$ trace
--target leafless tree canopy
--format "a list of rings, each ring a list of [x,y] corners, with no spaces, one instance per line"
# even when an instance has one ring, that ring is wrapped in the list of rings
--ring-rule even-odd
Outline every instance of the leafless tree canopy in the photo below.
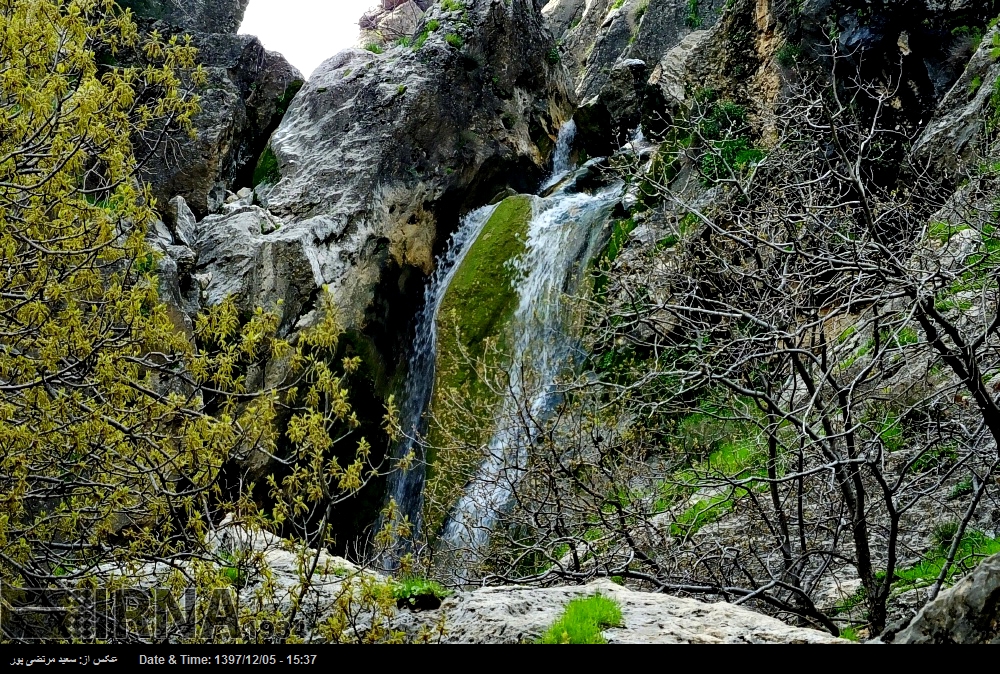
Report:
[[[516,420],[532,428],[531,464],[516,477],[515,502],[497,527],[483,572],[487,579],[542,583],[616,576],[657,589],[746,602],[832,630],[863,623],[873,634],[883,631],[899,593],[919,588],[921,601],[934,596],[961,566],[974,563],[983,501],[994,498],[1000,418],[994,391],[1000,370],[997,302],[996,173],[978,169],[955,194],[945,192],[932,176],[906,158],[913,139],[895,117],[893,88],[842,82],[829,74],[822,78],[801,77],[775,114],[760,115],[704,92],[672,120],[654,157],[633,155],[615,168],[648,208],[617,225],[587,306],[593,375],[567,382],[562,400],[552,417],[534,418],[526,407]],[[941,559],[916,581],[914,568],[931,544],[925,535],[933,521]],[[991,140],[981,147],[984,167],[996,153]]]

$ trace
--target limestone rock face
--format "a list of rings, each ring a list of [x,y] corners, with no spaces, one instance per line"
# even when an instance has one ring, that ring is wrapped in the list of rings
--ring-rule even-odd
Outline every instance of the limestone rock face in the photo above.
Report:
[[[686,80],[688,73],[693,70],[693,61],[699,49],[711,32],[698,30],[691,33],[686,36],[674,47],[665,54],[654,67],[648,81],[649,85],[658,89],[660,96],[667,106],[672,108],[682,103],[687,99]]]
[[[618,148],[638,125],[649,99],[647,89],[658,95],[658,90],[647,81],[664,56],[694,32],[704,36],[705,30],[716,24],[725,4],[724,0],[700,0],[696,7],[686,0],[628,0],[620,5],[612,0],[551,0],[542,11],[551,31],[562,39],[561,58],[571,78],[580,109],[576,119],[580,132],[577,141],[591,153],[606,154]]]
[[[541,588],[503,587],[486,588],[458,594],[445,600],[439,610],[413,614],[404,624],[415,633],[421,625],[433,625],[443,612],[446,617],[446,633],[443,639],[445,643],[480,643],[513,644],[533,641],[541,636],[549,626],[561,617],[567,603],[573,599],[599,593],[615,600],[622,610],[622,626],[605,630],[603,634],[609,643],[677,644],[698,643],[849,643],[824,632],[789,626],[776,619],[727,603],[704,603],[696,600],[630,590],[605,580],[582,586]]]
[[[302,81],[302,75],[279,54],[267,51],[256,37],[236,34],[248,0],[135,0],[124,3],[134,10],[144,30],[157,30],[166,37],[182,34],[190,35],[207,76],[207,84],[196,92],[201,98],[201,111],[193,120],[195,138],[176,132],[162,144],[144,167],[143,176],[152,186],[158,202],[164,206],[173,196],[182,195],[196,215],[203,217],[219,207],[226,190],[248,185],[259,156]]]
[[[926,605],[906,628],[895,635],[891,643],[911,644],[916,643],[1000,643],[1000,555],[996,555],[985,560],[972,572],[951,588],[942,592],[936,600]]]
[[[951,175],[968,160],[990,114],[990,101],[993,94],[993,84],[1000,76],[1000,65],[991,55],[993,37],[999,29],[995,28],[984,37],[980,47],[970,60],[964,72],[947,93],[914,145],[912,153],[917,162],[932,167],[938,175],[943,177]]]
[[[431,272],[435,247],[456,224],[460,211],[488,202],[500,185],[512,184],[525,192],[537,188],[557,127],[572,114],[561,68],[545,59],[553,44],[531,0],[470,0],[463,11],[445,11],[438,5],[431,6],[418,29],[427,35],[414,47],[392,46],[380,55],[367,50],[347,50],[324,62],[297,96],[270,142],[280,176],[275,185],[257,187],[258,198],[268,209],[298,230],[311,231],[317,243],[318,279],[330,286],[347,327],[362,327],[373,317],[365,315],[376,302],[376,287],[404,288],[411,277],[410,292],[419,292],[422,276]],[[430,20],[438,21],[437,31],[427,27]]]
[[[136,16],[149,18],[179,27],[184,30],[202,33],[226,33],[235,34],[242,22],[249,0],[119,0],[118,5],[132,10]]]
[[[317,227],[283,227],[281,222],[259,207],[238,205],[227,214],[209,216],[199,223],[195,248],[198,254],[197,273],[206,281],[204,299],[209,305],[217,304],[230,295],[235,296],[238,306],[245,311],[251,311],[258,306],[278,313],[286,327],[304,311],[322,280],[316,251],[318,243],[315,237],[323,233]]]
[[[722,0],[701,0],[695,5],[687,0],[628,0],[616,8],[614,0],[551,0],[543,11],[551,30],[564,38],[563,58],[574,81],[578,98],[583,102],[601,94],[617,64],[629,60],[641,60],[653,66],[688,34],[695,30],[706,29],[714,25],[726,3]]]
[[[551,0],[542,8],[542,14],[547,26],[554,35],[561,36],[581,22],[583,13],[587,8],[588,2],[584,0]]]
[[[398,39],[413,36],[424,13],[424,9],[414,0],[404,0],[400,2],[393,0],[394,5],[390,8],[384,8],[374,13],[365,15],[360,22],[362,30],[356,44],[357,48],[365,48],[373,44],[382,45],[389,44]]]

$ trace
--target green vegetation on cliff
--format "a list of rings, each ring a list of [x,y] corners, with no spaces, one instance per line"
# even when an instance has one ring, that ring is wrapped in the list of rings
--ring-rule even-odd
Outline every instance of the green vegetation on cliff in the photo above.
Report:
[[[274,184],[281,180],[281,176],[280,169],[275,155],[270,145],[266,146],[259,159],[254,172],[252,182],[253,186],[256,187],[261,184]]]

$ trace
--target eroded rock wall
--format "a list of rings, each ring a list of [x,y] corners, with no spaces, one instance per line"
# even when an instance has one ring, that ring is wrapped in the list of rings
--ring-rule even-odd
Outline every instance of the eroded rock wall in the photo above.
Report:
[[[193,120],[195,137],[177,131],[159,145],[143,166],[143,176],[152,186],[158,203],[162,206],[175,196],[183,196],[197,217],[202,217],[217,210],[225,199],[227,191],[250,185],[251,175],[269,136],[277,126],[291,98],[301,85],[303,76],[279,54],[266,50],[256,37],[237,34],[248,0],[124,0],[123,5],[134,12],[141,29],[146,32],[158,31],[165,39],[175,35],[190,35],[208,81],[196,91],[201,103],[201,111]],[[136,148],[141,156],[147,155],[145,148]]]
[[[296,97],[269,144],[277,163],[274,184],[258,186],[258,199],[290,228],[314,232],[317,279],[330,286],[349,328],[375,328],[395,341],[403,338],[419,292],[445,236],[456,227],[460,213],[488,201],[498,190],[511,185],[523,192],[533,190],[541,178],[557,129],[573,112],[561,67],[545,59],[554,43],[530,0],[475,0],[452,12],[432,5],[418,28],[418,38],[412,46],[395,45],[380,54],[367,50],[346,50],[326,61]],[[384,290],[414,300],[409,306],[391,306],[386,316]]]

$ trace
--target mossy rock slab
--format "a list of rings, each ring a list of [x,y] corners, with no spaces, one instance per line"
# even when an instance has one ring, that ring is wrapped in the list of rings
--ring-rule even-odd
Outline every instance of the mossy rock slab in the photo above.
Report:
[[[426,521],[431,532],[439,525],[480,459],[475,448],[488,441],[493,429],[493,420],[500,398],[481,376],[483,369],[490,371],[504,368],[507,328],[519,302],[514,261],[525,251],[529,224],[532,218],[535,196],[517,195],[505,199],[499,204],[456,270],[443,299],[438,313],[436,376],[431,402],[432,420],[429,431],[429,474]]]

